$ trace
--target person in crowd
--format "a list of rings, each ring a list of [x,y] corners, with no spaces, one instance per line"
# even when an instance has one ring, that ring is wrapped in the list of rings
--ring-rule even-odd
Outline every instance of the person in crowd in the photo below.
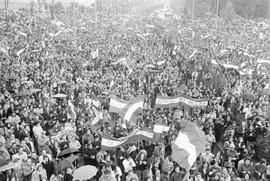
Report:
[[[28,158],[26,162],[23,163],[22,167],[23,173],[23,177],[24,181],[31,181],[32,179],[32,174],[35,168],[33,166],[31,159]]]
[[[41,164],[37,164],[36,169],[33,171],[32,176],[32,181],[47,181],[47,176],[46,171]]]

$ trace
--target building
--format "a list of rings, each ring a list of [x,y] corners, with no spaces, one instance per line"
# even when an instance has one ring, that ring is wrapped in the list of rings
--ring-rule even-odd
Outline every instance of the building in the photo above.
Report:
[[[38,0],[38,11],[41,13],[48,13],[50,10],[50,5],[49,0]]]

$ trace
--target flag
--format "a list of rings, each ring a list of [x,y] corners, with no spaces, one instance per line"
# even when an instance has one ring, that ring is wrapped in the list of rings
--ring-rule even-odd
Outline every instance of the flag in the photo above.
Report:
[[[20,31],[16,32],[20,35],[21,35],[26,37],[27,35],[27,34]]]
[[[157,64],[159,66],[163,66],[166,62],[166,60],[162,60],[164,61],[158,61]]]
[[[96,51],[92,51],[91,54],[92,58],[95,59],[99,57],[99,52],[97,48]]]
[[[19,56],[23,53],[25,49],[23,48],[19,50],[16,54],[18,56]]]
[[[190,54],[189,59],[193,58],[198,51],[196,48],[191,55]]]
[[[156,28],[155,27],[154,25],[146,24],[145,27],[152,29]]]
[[[115,65],[116,65],[120,63],[126,62],[128,60],[124,57],[121,58],[116,61],[110,64]]]
[[[136,34],[138,37],[144,41],[146,41],[145,37],[144,36],[140,34]]]
[[[185,122],[184,126],[180,132],[179,133],[176,139],[172,144],[171,149],[172,147],[172,157],[175,162],[181,167],[186,169],[187,173],[189,170],[195,162],[197,158],[201,153],[205,151],[206,143],[205,135],[201,129],[199,128],[193,123],[189,122]]]
[[[74,122],[76,119],[76,115],[75,111],[74,106],[70,100],[68,100],[68,111],[67,115],[68,119],[72,119]]]
[[[262,59],[258,59],[257,62],[259,64],[270,65],[270,60]]]
[[[92,109],[95,115],[95,118],[94,119],[91,123],[91,125],[95,125],[99,123],[100,123],[101,120],[103,120],[103,115],[102,111],[100,111],[97,107],[93,106],[92,105]]]
[[[112,112],[120,114],[123,108],[127,106],[128,104],[128,102],[117,97],[118,96],[112,95],[110,99],[109,110],[109,112]]]
[[[141,140],[153,141],[154,136],[154,132],[150,129],[144,128],[142,129],[138,129],[129,135],[125,137],[119,138],[118,139],[107,135],[103,135],[101,142],[101,149],[104,150],[113,150],[125,145],[129,143],[133,143],[138,141]]]
[[[144,102],[144,98],[145,97],[141,96],[139,97],[134,100],[130,102],[125,106],[121,112],[121,116],[122,115],[124,120],[128,121],[132,121],[136,119],[138,115],[142,113],[143,112]]]
[[[231,68],[237,70],[239,70],[239,66],[237,66],[229,64],[222,64],[223,67],[227,69]]]
[[[167,97],[159,95],[157,95],[155,105],[156,108],[167,107],[178,107],[179,104],[183,104],[187,106],[194,107],[204,107],[208,105],[208,101],[205,99],[196,99],[186,98],[181,96]]]

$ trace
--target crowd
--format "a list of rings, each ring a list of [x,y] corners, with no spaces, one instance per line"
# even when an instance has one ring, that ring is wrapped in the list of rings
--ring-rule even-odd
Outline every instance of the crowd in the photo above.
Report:
[[[163,14],[146,15],[142,12],[130,11],[128,15],[114,12],[99,14],[100,21],[94,21],[93,14],[77,12],[76,18],[67,12],[57,15],[57,22],[31,15],[26,10],[10,12],[8,25],[1,18],[0,66],[1,70],[0,113],[0,181],[63,181],[80,180],[73,175],[81,166],[90,165],[98,169],[93,175],[85,180],[114,181],[182,181],[187,174],[187,180],[201,181],[238,180],[270,180],[270,162],[269,87],[269,63],[257,63],[258,59],[270,59],[270,31],[255,21],[247,20],[237,17],[234,22],[227,22],[220,18],[216,17],[191,21],[187,18],[180,18],[169,11]],[[192,121],[205,132],[207,144],[205,152],[200,155],[190,170],[185,170],[175,163],[171,156],[171,145],[185,121]],[[141,140],[107,152],[102,149],[101,141],[104,134],[119,138],[126,136],[138,127],[152,127],[156,124],[162,124],[170,127],[169,133],[164,134],[160,142],[152,142]],[[145,95],[145,109],[135,122],[127,122],[119,115],[109,111],[110,95],[115,95],[124,100],[130,101],[140,95]],[[155,109],[155,97],[159,94],[166,96],[181,95],[196,99],[207,99],[209,105],[205,108],[183,106],[160,109]],[[102,115],[95,124],[97,108]],[[114,63],[124,58],[124,63]]]

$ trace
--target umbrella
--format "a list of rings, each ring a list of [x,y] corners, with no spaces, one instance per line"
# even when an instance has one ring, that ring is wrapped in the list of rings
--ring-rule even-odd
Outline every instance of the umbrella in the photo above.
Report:
[[[73,162],[79,158],[77,155],[73,155],[69,156],[69,157],[64,159],[64,160],[61,161],[61,169],[63,169],[71,167]]]
[[[69,148],[67,149],[66,149],[62,151],[58,154],[58,158],[59,157],[69,154],[77,152],[79,152],[79,150],[70,148]]]
[[[54,95],[53,98],[64,98],[68,96],[64,94],[59,94],[61,93]]]
[[[96,167],[88,165],[84,165],[86,166],[83,166],[75,170],[73,174],[73,180],[80,180],[78,181],[86,180],[90,179],[94,177],[98,171],[98,169]]]

